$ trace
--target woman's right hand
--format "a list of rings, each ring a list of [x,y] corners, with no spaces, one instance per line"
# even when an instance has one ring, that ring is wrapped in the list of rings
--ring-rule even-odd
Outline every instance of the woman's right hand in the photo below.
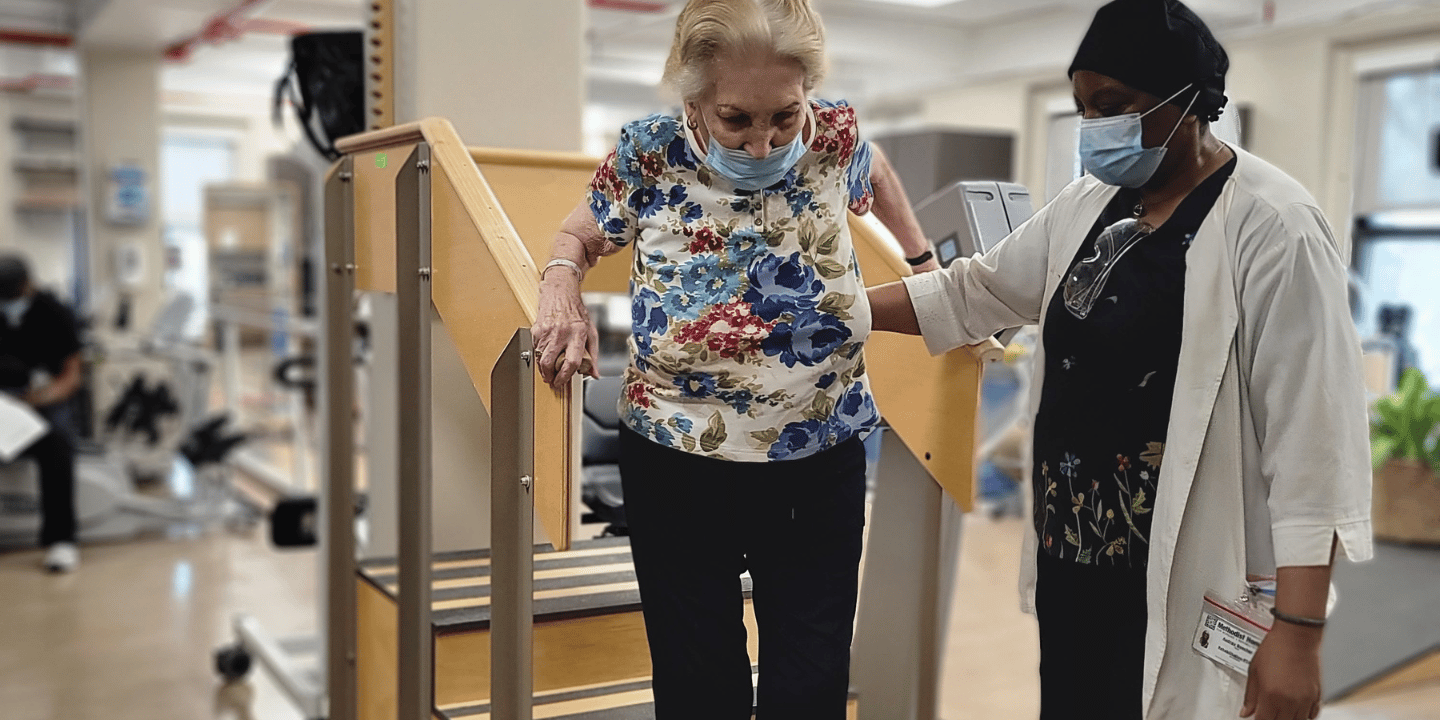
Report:
[[[579,277],[573,272],[561,266],[546,273],[541,282],[537,320],[532,329],[532,337],[542,379],[558,391],[564,388],[586,360],[591,358],[589,373],[592,377],[598,377],[595,359],[598,355],[598,335],[581,297]]]

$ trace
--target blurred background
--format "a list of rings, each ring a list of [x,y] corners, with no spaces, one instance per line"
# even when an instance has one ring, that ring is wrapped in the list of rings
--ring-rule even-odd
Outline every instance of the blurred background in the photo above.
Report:
[[[43,573],[36,471],[24,458],[0,464],[0,716],[8,718],[324,718],[318,662],[325,570],[316,544],[315,507],[322,495],[316,359],[323,301],[324,184],[338,136],[431,116],[450,118],[467,145],[605,155],[626,121],[679,107],[658,85],[682,0],[0,0],[0,250],[26,259],[34,285],[70,307],[78,323],[83,377],[66,429],[75,436],[81,564],[70,573]],[[1224,136],[1281,168],[1310,190],[1351,253],[1351,308],[1364,345],[1377,437],[1411,432],[1434,464],[1440,378],[1440,2],[1391,0],[1192,0],[1231,56]],[[826,24],[830,73],[816,95],[856,106],[862,135],[886,148],[913,202],[924,207],[966,180],[1018,183],[1037,208],[1079,175],[1076,114],[1065,70],[1099,0],[814,0]],[[977,505],[958,547],[939,712],[946,720],[1034,718],[1038,708],[1035,623],[1019,612],[1014,590],[1027,503],[1024,402],[1034,332],[1020,332],[985,377]],[[1395,490],[1375,562],[1336,569],[1341,603],[1326,646],[1327,718],[1381,720],[1440,718],[1440,476],[1422,464],[1422,479]],[[369,323],[389,311],[360,297],[356,335],[360,557],[374,563],[394,554],[394,516],[368,512],[385,497],[363,493],[384,474],[374,468],[371,375],[385,347]],[[583,538],[624,535],[622,498],[605,495],[599,479],[576,510]],[[591,294],[611,376],[623,366],[629,302]],[[485,508],[437,501],[437,526],[462,528],[437,551],[480,548],[466,534]],[[477,460],[458,419],[435,449],[437,466],[462,467]],[[436,386],[464,378],[451,359],[436,359]],[[268,651],[285,663],[262,662],[254,637],[279,638]],[[1377,487],[1403,468],[1377,455]]]

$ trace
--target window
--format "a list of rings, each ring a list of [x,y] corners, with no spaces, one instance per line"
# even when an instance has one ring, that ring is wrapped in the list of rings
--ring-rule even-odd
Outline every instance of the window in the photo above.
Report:
[[[208,248],[204,234],[204,188],[207,183],[233,181],[236,172],[235,143],[231,138],[220,135],[167,129],[162,138],[160,183],[167,262],[165,281],[167,290],[190,293],[197,307],[187,326],[187,337],[199,337],[203,332],[208,312]]]

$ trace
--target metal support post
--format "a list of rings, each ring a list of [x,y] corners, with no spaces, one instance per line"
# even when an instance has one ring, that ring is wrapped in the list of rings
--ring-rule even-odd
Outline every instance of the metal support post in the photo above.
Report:
[[[356,720],[356,583],[354,462],[355,458],[353,349],[354,225],[353,159],[346,155],[325,187],[325,310],[322,317],[324,332],[321,346],[323,379],[320,407],[324,408],[322,498],[326,604],[324,624],[326,651],[324,662],[329,720]]]
[[[430,148],[422,141],[406,161],[396,178],[396,259],[398,378],[398,437],[399,531],[398,720],[428,720],[433,714],[433,640],[431,614],[432,507],[431,386],[431,221]]]
[[[533,406],[534,380],[532,341],[529,328],[518,329],[492,372],[491,551],[491,717],[512,720],[531,720],[533,695],[533,632],[534,410]]]

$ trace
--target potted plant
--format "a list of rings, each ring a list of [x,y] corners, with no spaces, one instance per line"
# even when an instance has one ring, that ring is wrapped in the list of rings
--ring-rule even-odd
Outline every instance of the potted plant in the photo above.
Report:
[[[1440,544],[1440,449],[1437,445],[1437,430],[1440,426],[1440,394],[1430,390],[1422,371],[1411,367],[1403,374],[1395,394],[1381,399],[1376,404],[1371,436],[1372,459],[1375,469],[1373,491],[1373,513],[1375,534],[1378,539],[1409,543]]]

